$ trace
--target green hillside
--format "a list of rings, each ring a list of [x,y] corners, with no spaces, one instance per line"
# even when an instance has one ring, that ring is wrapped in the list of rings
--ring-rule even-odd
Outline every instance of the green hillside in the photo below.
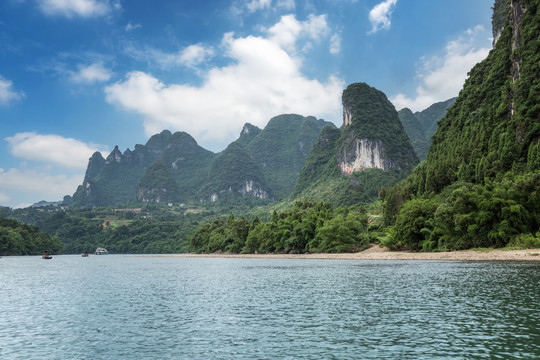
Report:
[[[259,132],[246,146],[247,151],[262,170],[265,180],[277,200],[289,195],[296,183],[299,174],[313,145],[316,141],[322,129],[326,126],[335,126],[331,123],[311,117],[292,114],[278,115],[271,119],[263,130]]]
[[[375,201],[382,187],[392,186],[409,174],[413,166],[417,164],[418,160],[400,121],[396,110],[383,93],[363,83],[349,85],[343,93],[344,125],[342,130],[328,127],[323,130],[307,159],[289,201],[297,199],[305,199],[328,202],[336,206],[346,206],[356,204],[366,204]]]
[[[200,194],[202,200],[214,202],[232,201],[233,204],[237,202],[233,199],[243,196],[248,203],[254,200],[270,200],[272,196],[270,188],[266,185],[264,177],[260,167],[256,164],[243,146],[237,142],[233,142],[223,151],[216,157],[203,184]]]
[[[410,109],[404,108],[398,112],[399,117],[402,124],[406,132],[409,137],[411,144],[416,154],[420,161],[425,160],[430,146],[430,142],[425,135],[423,126]]]
[[[385,220],[386,224],[396,224],[387,243],[391,247],[418,250],[447,249],[451,250],[482,246],[504,246],[537,239],[540,222],[540,97],[540,27],[539,0],[520,0],[508,5],[506,23],[495,46],[486,59],[472,69],[457,100],[440,122],[425,163],[421,164],[405,182],[384,194]]]
[[[429,140],[436,131],[438,126],[438,122],[445,116],[447,111],[455,102],[457,98],[452,98],[445,101],[433,104],[426,109],[418,112],[415,112],[414,115],[420,122],[424,130],[425,137]]]

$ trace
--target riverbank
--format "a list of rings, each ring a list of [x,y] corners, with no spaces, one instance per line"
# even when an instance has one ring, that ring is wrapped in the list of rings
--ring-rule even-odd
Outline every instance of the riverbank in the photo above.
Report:
[[[540,261],[540,249],[510,250],[473,250],[446,252],[425,253],[393,251],[374,245],[369,249],[362,252],[354,253],[341,253],[337,254],[331,253],[297,254],[234,254],[226,253],[158,255],[154,256],[194,258],[263,258],[274,259],[278,258],[287,259],[327,259],[350,260],[428,260],[461,261]]]

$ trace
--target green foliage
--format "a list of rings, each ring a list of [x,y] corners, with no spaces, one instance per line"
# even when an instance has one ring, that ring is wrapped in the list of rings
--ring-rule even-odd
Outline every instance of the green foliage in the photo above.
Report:
[[[400,187],[382,194],[386,218],[390,221],[396,215],[395,194],[406,200],[398,213],[389,240],[390,244],[413,250],[454,250],[484,247],[502,247],[512,244],[528,243],[534,245],[540,223],[539,212],[540,163],[538,150],[540,135],[540,28],[539,0],[530,0],[520,2],[526,9],[521,20],[513,18],[514,12],[501,9],[502,3],[497,1],[495,10],[509,16],[499,39],[487,58],[472,69],[459,97],[441,121],[435,134],[427,158]],[[428,201],[437,208],[431,217],[416,207],[423,201]],[[410,222],[415,213],[424,218],[413,226]],[[519,37],[512,35],[519,32]]]
[[[0,217],[0,256],[19,255],[34,255],[43,254],[46,250],[50,254],[61,253],[62,249],[62,245],[58,239],[40,231],[37,227],[18,223],[16,220],[4,218]]]
[[[316,252],[334,252],[357,251],[369,244],[369,238],[367,234],[367,216],[364,210],[352,208],[343,208],[333,209],[331,204],[305,201],[296,203],[292,209],[280,213],[274,212],[270,221],[266,223],[262,222],[257,218],[250,224],[243,218],[237,220],[231,215],[227,220],[219,219],[201,226],[191,235],[189,242],[190,250],[199,253],[210,253],[218,251],[224,251],[236,253],[293,253]]]
[[[466,183],[456,183],[437,196],[426,198],[415,198],[404,203],[399,212],[395,223],[384,243],[392,249],[406,249],[415,251],[450,250],[461,250],[473,248],[516,246],[531,246],[536,247],[535,236],[540,226],[540,170],[533,173],[514,176],[509,174],[500,182],[491,182],[485,185]],[[391,200],[390,195],[386,194],[385,202]],[[395,189],[394,192],[399,194],[399,189]]]
[[[426,231],[430,229],[430,220],[433,216],[437,207],[434,201],[426,199],[415,199],[405,203],[399,213],[395,226],[391,228],[389,235],[381,243],[393,250],[410,250],[417,251],[421,249],[424,242],[426,240],[425,235]]]
[[[510,247],[520,248],[527,249],[536,249],[540,248],[540,232],[535,233],[537,234],[522,234],[517,237],[516,237],[507,245]]]

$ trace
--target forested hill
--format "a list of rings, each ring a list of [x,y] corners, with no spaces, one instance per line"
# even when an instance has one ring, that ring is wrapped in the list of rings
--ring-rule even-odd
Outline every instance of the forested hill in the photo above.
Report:
[[[62,252],[62,245],[58,238],[53,237],[46,233],[40,232],[38,227],[21,224],[14,220],[0,217],[0,256],[19,255],[34,255],[43,254],[46,250],[50,254],[57,254]]]
[[[403,184],[383,193],[386,224],[395,224],[393,235],[389,237],[387,244],[393,248],[426,249],[459,249],[482,246],[503,246],[539,236],[540,214],[540,29],[539,0],[513,0],[504,5],[497,1],[494,18],[502,13],[507,16],[501,32],[499,20],[493,22],[500,27],[493,32],[500,35],[488,57],[472,69],[457,100],[440,122],[425,162],[420,165]]]
[[[322,132],[307,159],[291,198],[299,200],[306,199],[329,202],[335,205],[367,204],[377,199],[380,189],[384,186],[392,186],[409,174],[418,161],[407,135],[400,121],[396,110],[384,93],[364,83],[356,83],[348,86],[343,92],[342,98],[343,106],[343,125],[341,129],[326,128]]]
[[[399,117],[415,151],[420,161],[425,160],[431,143],[430,138],[435,132],[438,126],[438,122],[444,117],[448,109],[452,105],[455,103],[456,98],[451,98],[451,99],[433,104],[424,110],[414,113],[406,107],[398,112]]]

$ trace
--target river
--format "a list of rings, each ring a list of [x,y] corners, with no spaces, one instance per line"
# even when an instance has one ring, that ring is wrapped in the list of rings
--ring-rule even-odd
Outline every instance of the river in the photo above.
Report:
[[[98,256],[85,257],[77,256],[55,256],[50,261],[37,257],[4,257],[0,259],[0,359],[486,359],[540,359],[540,263],[484,262],[317,260],[295,259],[179,258],[114,255]]]

